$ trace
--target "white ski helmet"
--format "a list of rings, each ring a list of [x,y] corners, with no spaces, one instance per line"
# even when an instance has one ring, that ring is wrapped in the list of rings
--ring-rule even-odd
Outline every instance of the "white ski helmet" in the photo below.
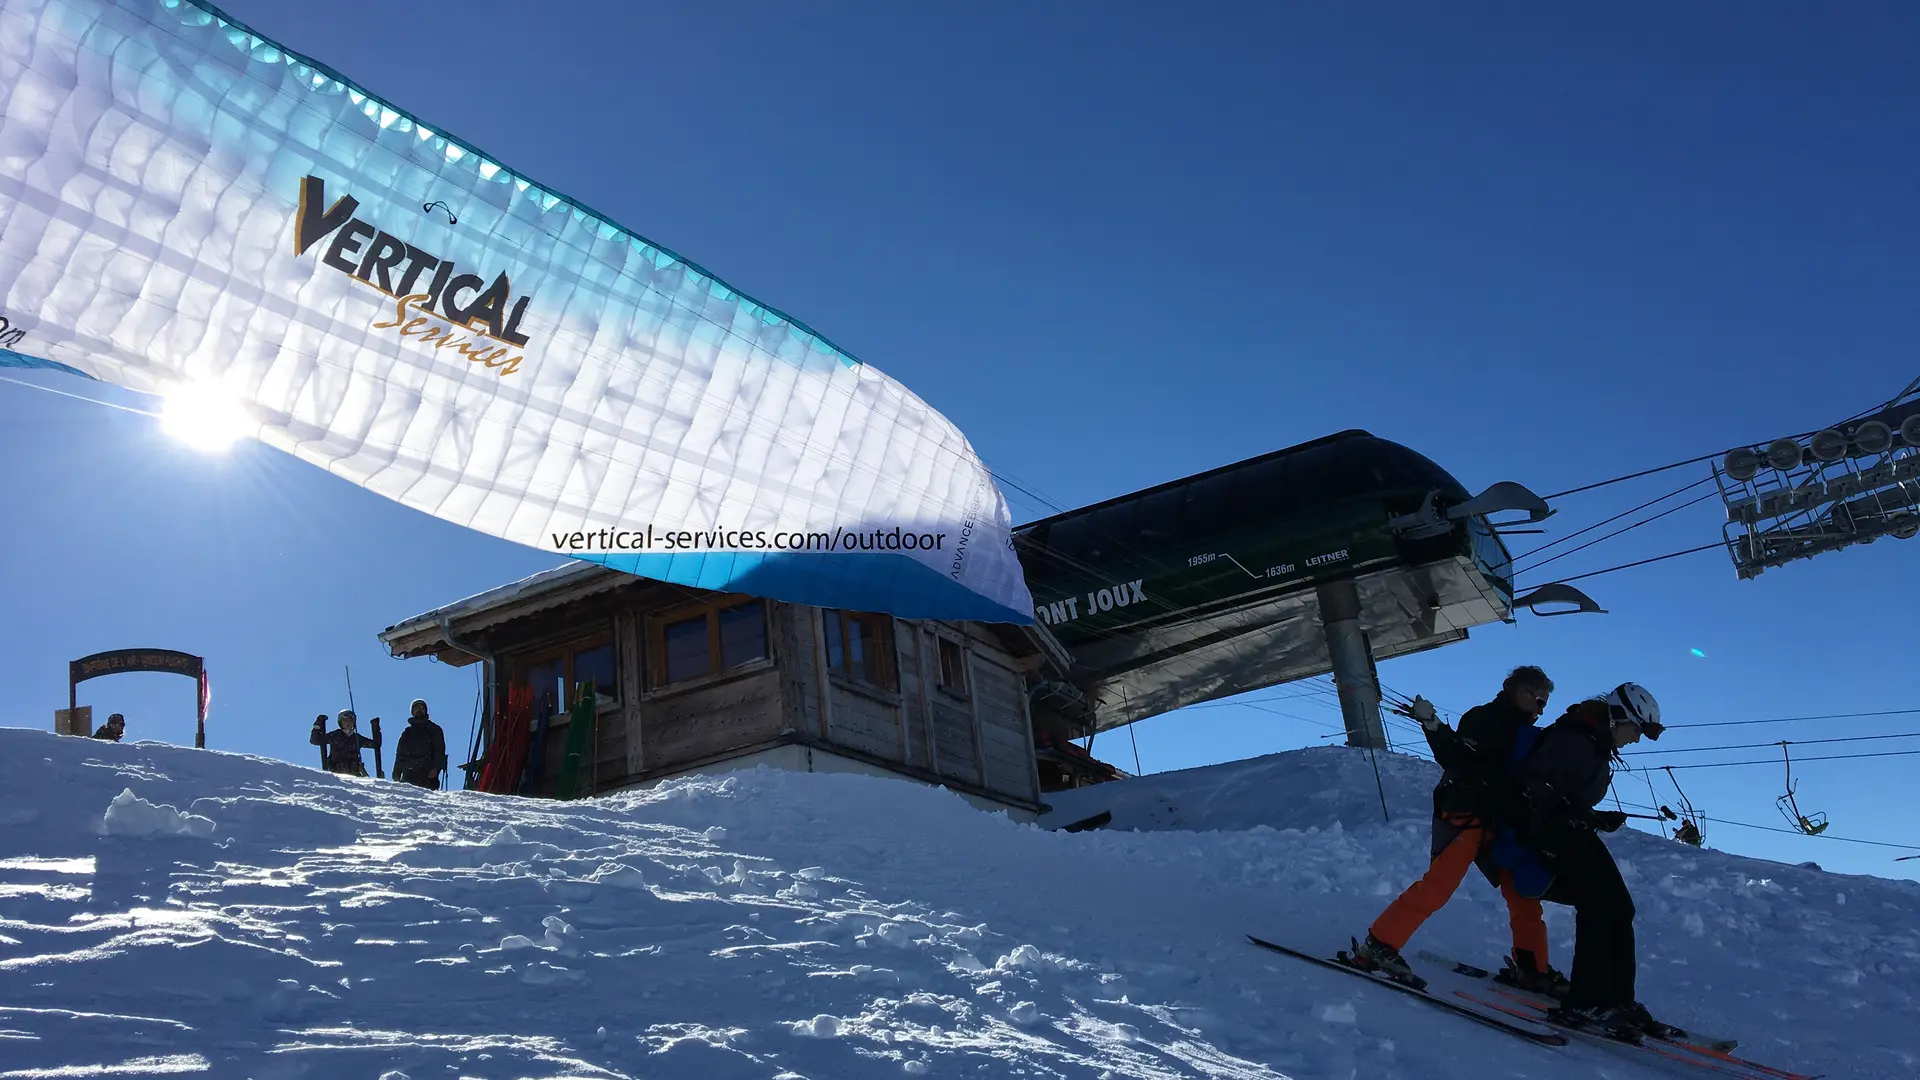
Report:
[[[1651,740],[1658,740],[1664,728],[1661,722],[1659,705],[1653,696],[1643,687],[1634,683],[1623,683],[1604,697],[1609,710],[1610,722],[1615,725],[1628,722],[1636,723],[1645,737]]]

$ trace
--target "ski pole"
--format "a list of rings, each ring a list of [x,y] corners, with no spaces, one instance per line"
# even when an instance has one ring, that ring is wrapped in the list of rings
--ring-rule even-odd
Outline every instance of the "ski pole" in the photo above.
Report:
[[[378,719],[376,716],[371,725],[376,743],[374,748],[376,752],[376,777],[384,780],[384,771],[381,756],[381,750],[378,744],[379,736]],[[343,665],[349,697],[349,707],[357,718],[357,708],[354,702],[351,686],[350,665]]]

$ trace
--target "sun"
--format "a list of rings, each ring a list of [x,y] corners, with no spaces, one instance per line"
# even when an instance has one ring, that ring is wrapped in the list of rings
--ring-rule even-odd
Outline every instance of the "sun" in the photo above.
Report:
[[[224,452],[236,442],[255,433],[258,428],[238,399],[214,382],[190,382],[178,385],[164,392],[160,423],[162,432],[197,450],[209,453]]]

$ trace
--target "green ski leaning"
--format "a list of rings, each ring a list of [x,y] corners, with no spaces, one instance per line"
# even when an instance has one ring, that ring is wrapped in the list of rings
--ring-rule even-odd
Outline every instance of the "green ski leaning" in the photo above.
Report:
[[[568,801],[577,797],[582,762],[594,751],[597,716],[597,697],[593,682],[588,680],[580,689],[579,699],[571,709],[568,737],[563,756],[562,767],[556,782],[556,798]]]

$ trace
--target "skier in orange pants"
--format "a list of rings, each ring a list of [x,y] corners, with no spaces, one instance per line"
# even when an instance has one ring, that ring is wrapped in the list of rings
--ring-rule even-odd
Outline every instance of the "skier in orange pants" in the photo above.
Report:
[[[1545,709],[1554,685],[1539,667],[1523,666],[1509,674],[1498,697],[1463,714],[1457,734],[1438,719],[1430,702],[1416,697],[1412,714],[1420,722],[1445,773],[1436,789],[1431,862],[1427,872],[1391,903],[1371,925],[1365,943],[1354,942],[1353,959],[1357,965],[1403,981],[1419,981],[1399,952],[1424,922],[1447,903],[1476,862],[1489,881],[1499,887],[1508,907],[1513,953],[1497,978],[1514,986],[1562,997],[1569,986],[1565,977],[1548,964],[1548,941],[1540,902],[1516,891],[1510,871],[1495,867],[1486,856],[1496,831],[1497,790],[1518,730],[1533,725]]]

